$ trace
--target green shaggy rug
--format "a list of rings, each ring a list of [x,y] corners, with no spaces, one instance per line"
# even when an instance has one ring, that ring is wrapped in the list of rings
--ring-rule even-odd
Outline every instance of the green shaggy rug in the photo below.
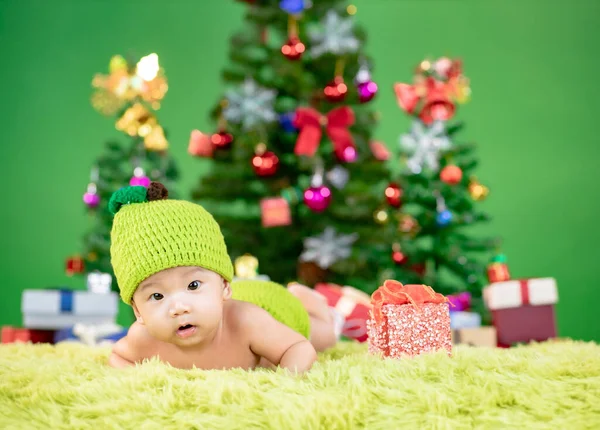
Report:
[[[442,353],[403,360],[384,360],[367,354],[365,344],[344,343],[322,356],[310,373],[301,377],[294,377],[284,371],[222,371],[178,370],[153,360],[135,368],[116,370],[105,366],[109,350],[105,348],[91,348],[76,344],[42,345],[9,344],[0,346],[0,429],[165,429],[169,428],[188,429],[429,429],[491,428],[496,429],[600,429],[600,348],[597,344],[565,341],[539,344],[505,350],[464,347],[455,348],[454,358],[449,358]]]

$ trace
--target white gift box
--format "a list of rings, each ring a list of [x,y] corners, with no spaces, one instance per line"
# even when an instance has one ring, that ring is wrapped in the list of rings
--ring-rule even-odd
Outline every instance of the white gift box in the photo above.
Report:
[[[96,324],[115,323],[118,310],[118,295],[114,292],[99,294],[82,290],[25,290],[22,295],[21,307],[24,327],[34,329],[45,329],[56,330],[72,326],[79,323],[88,324]]]
[[[558,302],[558,294],[556,282],[554,278],[530,278],[532,279],[513,280],[493,283],[484,288],[483,292],[483,296],[486,306],[491,310],[499,310],[520,307],[526,305],[537,306],[554,304]]]

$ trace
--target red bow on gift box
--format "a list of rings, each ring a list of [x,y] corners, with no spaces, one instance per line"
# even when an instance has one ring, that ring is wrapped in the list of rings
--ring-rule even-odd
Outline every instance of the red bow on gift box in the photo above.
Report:
[[[344,159],[344,151],[350,148],[355,148],[354,141],[348,127],[354,124],[355,119],[353,110],[350,107],[344,106],[332,110],[328,114],[323,115],[313,108],[297,108],[294,124],[300,130],[294,151],[296,155],[302,155],[313,156],[316,152],[322,137],[322,127],[324,126],[327,135],[333,144],[335,153],[338,158]]]
[[[422,285],[406,285],[394,280],[386,280],[383,286],[380,287],[372,294],[373,316],[376,322],[381,322],[383,317],[382,306],[386,304],[403,305],[410,303],[417,308],[426,303],[438,304],[448,302],[448,298],[439,293],[436,293],[430,286]]]

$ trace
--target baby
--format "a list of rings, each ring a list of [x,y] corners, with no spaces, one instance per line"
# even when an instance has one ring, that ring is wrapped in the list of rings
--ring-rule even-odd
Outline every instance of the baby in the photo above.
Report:
[[[286,288],[273,282],[244,280],[232,283],[233,269],[220,228],[212,216],[201,205],[179,200],[169,200],[166,187],[154,181],[147,189],[140,186],[125,187],[113,194],[108,209],[115,215],[111,235],[111,261],[123,301],[132,306],[136,317],[126,336],[114,345],[108,362],[114,367],[125,367],[155,357],[178,368],[227,369],[232,368],[281,367],[300,373],[309,370],[317,357],[316,353],[334,345],[339,335],[339,327],[324,298],[305,286],[294,284]]]

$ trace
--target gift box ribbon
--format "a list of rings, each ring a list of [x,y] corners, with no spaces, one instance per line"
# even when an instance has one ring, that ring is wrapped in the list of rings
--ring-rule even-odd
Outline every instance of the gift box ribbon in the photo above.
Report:
[[[354,311],[357,305],[363,305],[369,308],[371,308],[370,298],[367,294],[352,287],[343,287],[339,290],[341,291],[341,295],[338,301],[335,306],[336,310],[346,317],[350,316]]]
[[[522,304],[525,305],[530,305],[528,280],[519,280],[521,295]]]
[[[69,290],[59,290],[60,296],[60,312],[63,313],[71,313],[73,310],[73,291]]]
[[[428,303],[437,304],[448,302],[448,298],[441,294],[434,291],[431,287],[424,285],[406,285],[394,280],[386,280],[383,286],[379,287],[372,295],[373,313],[373,317],[378,324],[382,322],[383,318],[382,307],[386,304],[400,305],[411,304],[418,309],[424,304]]]

